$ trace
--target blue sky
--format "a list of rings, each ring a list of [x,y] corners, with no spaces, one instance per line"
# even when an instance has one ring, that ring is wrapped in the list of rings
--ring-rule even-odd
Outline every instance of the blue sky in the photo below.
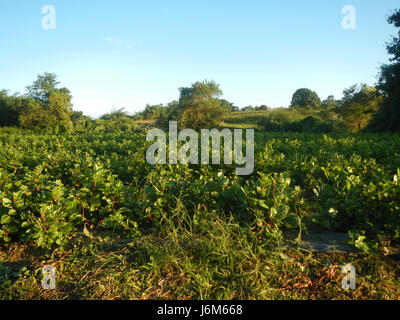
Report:
[[[25,91],[25,87],[32,83],[40,72],[56,72],[62,85],[70,89],[73,96],[74,109],[83,111],[87,115],[98,116],[121,106],[131,113],[144,109],[146,103],[154,104],[167,103],[179,97],[179,88],[204,79],[213,80],[220,84],[225,98],[239,106],[266,104],[275,107],[289,105],[294,90],[305,87],[315,90],[323,100],[330,94],[341,97],[343,89],[357,83],[375,84],[379,65],[388,60],[384,44],[396,33],[394,27],[387,24],[386,17],[394,8],[400,8],[399,0],[275,0],[215,0],[211,1],[171,0],[83,0],[0,0],[0,89],[9,89],[11,93]],[[356,8],[356,30],[342,29],[342,7],[351,4]],[[56,10],[56,30],[42,29],[42,8],[51,4]]]

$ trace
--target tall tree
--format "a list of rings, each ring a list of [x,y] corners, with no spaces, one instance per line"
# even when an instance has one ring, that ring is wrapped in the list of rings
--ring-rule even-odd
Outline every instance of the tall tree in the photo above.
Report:
[[[25,127],[35,127],[62,130],[68,130],[72,128],[71,113],[72,115],[72,97],[69,90],[66,88],[59,88],[57,87],[59,83],[55,74],[49,73],[44,73],[43,75],[39,75],[32,85],[27,88],[27,93],[29,98],[34,100],[36,103],[29,103],[27,107],[20,117],[21,125]]]
[[[37,79],[34,81],[32,85],[27,87],[27,91],[28,95],[29,96],[35,99],[40,100],[44,103],[47,103],[49,98],[50,93],[56,89],[59,83],[55,74],[46,72],[42,75],[38,75]]]
[[[384,102],[381,109],[377,113],[375,117],[368,127],[373,131],[400,131],[400,31],[399,29],[398,36],[393,38],[391,43],[387,43],[387,51],[391,56],[390,61],[391,63],[383,65],[381,68],[378,84],[378,88],[384,96]],[[388,19],[388,24],[393,24],[396,28],[400,28],[400,10],[396,10]]]
[[[199,130],[205,128],[210,128],[218,126],[222,118],[225,109],[221,105],[221,100],[218,98],[223,94],[218,85],[213,81],[208,81],[206,80],[202,82],[197,82],[188,87],[180,88],[179,111],[179,126]]]

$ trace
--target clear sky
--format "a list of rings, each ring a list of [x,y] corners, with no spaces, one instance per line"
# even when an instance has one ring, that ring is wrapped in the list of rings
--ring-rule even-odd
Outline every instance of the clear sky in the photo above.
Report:
[[[386,17],[394,8],[400,8],[399,0],[259,0],[139,0],[0,0],[0,89],[24,93],[25,87],[33,82],[39,73],[56,72],[62,85],[72,90],[74,110],[81,110],[87,115],[98,116],[121,106],[131,113],[144,109],[146,103],[154,104],[167,103],[179,97],[179,88],[204,79],[213,80],[220,84],[225,98],[240,107],[265,104],[275,107],[289,105],[294,90],[305,87],[315,90],[323,100],[332,93],[337,98],[341,97],[343,89],[357,83],[375,84],[379,65],[388,60],[384,44],[396,33],[394,27],[387,24]],[[356,8],[356,30],[342,29],[342,7],[351,4]],[[51,4],[56,10],[56,30],[42,29],[42,8]]]

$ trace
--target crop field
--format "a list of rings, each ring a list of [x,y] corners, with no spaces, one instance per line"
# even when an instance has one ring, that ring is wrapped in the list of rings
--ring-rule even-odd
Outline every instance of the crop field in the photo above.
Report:
[[[140,131],[129,133],[86,132],[66,134],[43,134],[15,129],[0,129],[0,299],[288,299],[398,299],[400,295],[400,271],[396,254],[391,254],[400,242],[400,136],[395,134],[335,134],[255,133],[255,172],[249,176],[236,176],[234,165],[149,165],[146,160],[146,133]],[[348,233],[351,244],[359,253],[349,254],[308,252],[288,242],[284,235],[287,229],[297,233],[299,238],[310,232],[335,232]],[[41,267],[51,265],[57,268],[57,291],[44,291],[41,286]],[[357,269],[357,289],[343,290],[341,267],[349,262]]]

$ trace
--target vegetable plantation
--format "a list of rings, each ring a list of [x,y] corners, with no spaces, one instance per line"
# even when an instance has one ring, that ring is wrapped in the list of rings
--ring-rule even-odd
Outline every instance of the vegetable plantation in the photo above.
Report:
[[[369,254],[383,255],[388,247],[398,245],[400,233],[400,136],[395,134],[348,134],[256,133],[255,146],[255,169],[251,176],[235,176],[235,165],[149,165],[145,156],[147,145],[145,132],[85,132],[50,134],[2,128],[0,135],[0,255],[0,292],[8,297],[21,294],[15,286],[20,282],[39,285],[38,275],[30,263],[24,265],[27,270],[23,281],[23,272],[14,279],[6,261],[10,262],[11,248],[25,248],[31,257],[36,255],[38,265],[44,261],[54,263],[66,253],[86,268],[77,280],[65,280],[62,297],[115,297],[105,289],[99,293],[83,280],[97,262],[90,259],[116,259],[108,266],[122,278],[131,273],[113,268],[133,268],[138,279],[118,278],[125,283],[143,283],[120,293],[114,298],[172,297],[187,298],[257,298],[286,297],[282,287],[289,278],[278,278],[279,270],[296,273],[296,263],[309,259],[305,253],[295,251],[296,258],[287,259],[289,253],[282,253],[279,245],[283,240],[283,231],[289,229],[299,233],[332,231],[348,233],[354,247]],[[154,278],[169,280],[169,287],[151,291]],[[320,288],[308,293],[320,298],[326,297],[326,286],[321,283]],[[65,278],[80,273],[70,266],[63,269]],[[289,294],[291,298],[304,298],[302,290]],[[68,290],[67,282],[76,284]],[[335,293],[340,292],[338,280]],[[274,293],[268,292],[267,287],[274,289]],[[310,272],[308,263],[305,272]],[[41,296],[36,292],[33,297]]]

